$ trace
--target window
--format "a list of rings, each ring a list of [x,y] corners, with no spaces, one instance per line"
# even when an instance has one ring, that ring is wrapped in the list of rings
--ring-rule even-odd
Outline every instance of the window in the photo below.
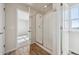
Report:
[[[72,28],[79,29],[79,19],[75,20],[72,20]]]
[[[22,10],[17,9],[17,20],[18,18],[17,25],[17,31],[18,35],[25,35],[26,34],[28,38],[30,36],[28,35],[29,33],[28,34],[29,28],[29,13]]]
[[[63,12],[63,20],[64,18],[63,23],[63,30],[68,31],[69,29],[69,9],[65,9]]]
[[[75,6],[71,7],[70,11],[70,15],[71,25],[71,29],[79,29],[79,5],[73,5]]]

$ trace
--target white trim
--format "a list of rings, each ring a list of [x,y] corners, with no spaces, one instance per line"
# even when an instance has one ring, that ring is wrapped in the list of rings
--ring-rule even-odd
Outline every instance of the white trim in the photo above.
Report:
[[[52,55],[54,53],[43,46],[36,42],[35,41],[36,44],[46,51]]]

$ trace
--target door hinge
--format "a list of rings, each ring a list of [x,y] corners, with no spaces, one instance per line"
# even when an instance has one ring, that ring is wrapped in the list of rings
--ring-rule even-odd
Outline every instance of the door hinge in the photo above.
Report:
[[[61,25],[60,29],[62,30],[63,28]]]
[[[3,8],[4,10],[5,12],[5,8]]]
[[[63,6],[63,3],[59,4],[62,6]]]
[[[5,49],[5,44],[3,45],[4,47]]]
[[[5,30],[5,26],[3,29]]]
[[[61,51],[61,56],[63,53],[63,51]]]

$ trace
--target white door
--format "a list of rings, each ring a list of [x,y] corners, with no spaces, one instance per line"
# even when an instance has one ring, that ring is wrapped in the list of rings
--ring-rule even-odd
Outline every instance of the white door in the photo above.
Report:
[[[62,9],[63,12],[61,13],[63,13],[62,16],[63,17],[62,22],[62,54],[66,54],[65,55],[69,53],[69,8],[68,4],[63,4]]]
[[[41,45],[42,43],[42,15],[41,14],[37,14],[36,17],[36,42],[40,43]]]
[[[5,24],[4,23],[5,18],[4,14],[5,16],[4,9],[4,4],[0,4],[0,54],[4,54],[4,46],[5,42],[4,35],[4,28]]]

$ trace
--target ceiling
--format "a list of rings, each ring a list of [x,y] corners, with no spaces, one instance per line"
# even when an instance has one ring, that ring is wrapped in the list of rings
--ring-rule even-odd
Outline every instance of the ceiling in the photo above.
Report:
[[[48,11],[50,11],[52,8],[52,3],[27,3],[27,5],[28,5],[32,8],[40,12],[45,13]]]
[[[55,3],[26,3],[27,6],[31,7],[31,12],[33,8],[36,12],[38,12],[36,11],[43,13],[45,13],[53,9],[54,10],[56,8]],[[76,3],[68,3],[69,6],[71,6],[75,4]],[[43,6],[48,6],[46,7]],[[53,4],[53,5],[52,6],[52,4]]]

